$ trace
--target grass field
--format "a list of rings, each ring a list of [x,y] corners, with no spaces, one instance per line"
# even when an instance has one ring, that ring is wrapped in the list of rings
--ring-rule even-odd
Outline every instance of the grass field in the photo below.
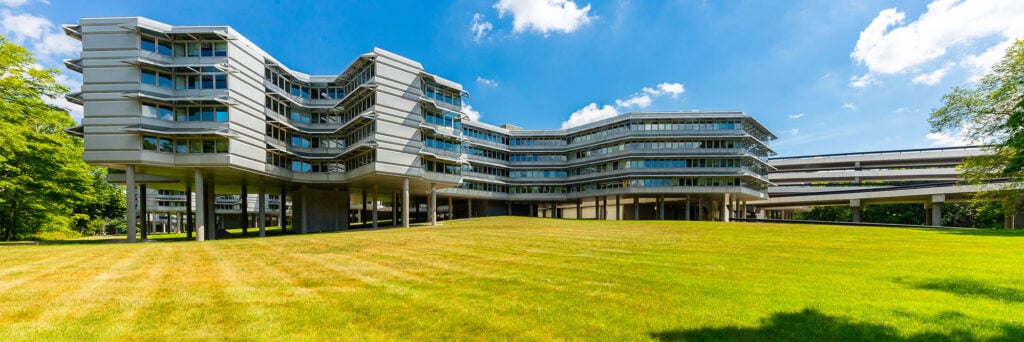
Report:
[[[561,339],[612,340],[1024,340],[1024,234],[1018,232],[695,222],[605,222],[503,217],[444,222],[444,226],[222,240],[199,243],[189,241],[134,244],[103,243],[91,240],[68,244],[0,246],[0,340],[395,340],[538,340]]]

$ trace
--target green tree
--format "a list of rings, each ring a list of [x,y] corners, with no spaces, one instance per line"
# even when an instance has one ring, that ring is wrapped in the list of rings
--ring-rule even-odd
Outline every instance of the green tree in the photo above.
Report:
[[[932,111],[929,121],[934,132],[959,133],[973,143],[991,145],[993,154],[968,158],[961,167],[965,181],[970,184],[987,184],[997,180],[1005,180],[1005,182],[979,193],[976,202],[998,200],[1004,203],[1006,211],[1011,212],[1020,204],[1021,196],[1024,192],[1024,41],[1017,40],[1007,51],[1003,59],[974,86],[956,87],[942,97],[942,106]]]
[[[58,71],[54,69],[38,69],[30,52],[0,36],[0,128],[0,239],[7,240],[26,238],[39,231],[71,231],[75,215],[75,208],[94,199],[92,168],[81,161],[82,141],[68,135],[62,131],[76,123],[65,110],[46,103],[45,99],[63,95],[68,89],[54,81]]]
[[[794,214],[794,218],[798,220],[826,221],[837,222],[847,222],[851,220],[851,212],[849,207],[843,206],[815,206],[808,212],[802,212]]]

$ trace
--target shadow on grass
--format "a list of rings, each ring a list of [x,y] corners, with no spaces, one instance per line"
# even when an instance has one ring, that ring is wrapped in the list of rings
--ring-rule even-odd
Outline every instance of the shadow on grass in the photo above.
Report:
[[[952,278],[948,279],[935,279],[912,283],[907,284],[913,287],[920,289],[940,291],[962,296],[973,297],[981,297],[993,300],[1018,303],[1024,303],[1024,291],[1014,288],[999,286],[976,280],[960,278]],[[896,282],[900,282],[899,278]]]
[[[826,315],[812,309],[804,309],[803,311],[790,313],[777,313],[762,320],[761,326],[755,328],[737,327],[703,328],[687,330],[674,330],[651,333],[649,337],[662,341],[972,341],[982,339],[968,331],[955,329],[950,333],[927,332],[910,336],[902,336],[892,327],[878,324],[851,322],[845,319]],[[1001,335],[984,339],[991,341],[1024,341],[1024,327],[1003,325]]]

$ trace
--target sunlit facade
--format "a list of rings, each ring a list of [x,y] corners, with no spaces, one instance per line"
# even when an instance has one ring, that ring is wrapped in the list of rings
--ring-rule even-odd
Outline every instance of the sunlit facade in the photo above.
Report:
[[[66,97],[84,106],[84,120],[72,132],[84,136],[86,162],[111,168],[111,181],[129,183],[129,202],[136,202],[135,185],[189,194],[185,215],[194,215],[199,238],[215,238],[217,230],[233,224],[217,220],[216,195],[242,195],[240,208],[252,208],[262,217],[269,205],[246,205],[250,194],[263,203],[269,194],[284,195],[284,208],[275,205],[273,212],[299,232],[346,229],[360,222],[398,224],[441,219],[497,215],[523,215],[577,219],[659,219],[728,220],[730,215],[746,215],[743,201],[766,198],[769,144],[776,137],[754,118],[741,112],[679,112],[631,113],[565,130],[526,130],[510,125],[496,126],[464,119],[462,85],[427,72],[418,62],[378,48],[355,58],[339,75],[308,75],[290,69],[227,26],[173,26],[143,18],[83,18],[78,25],[64,25],[65,33],[83,42],[81,58],[64,61],[68,68],[83,73],[83,90]],[[255,226],[247,209],[242,209],[242,225]]]

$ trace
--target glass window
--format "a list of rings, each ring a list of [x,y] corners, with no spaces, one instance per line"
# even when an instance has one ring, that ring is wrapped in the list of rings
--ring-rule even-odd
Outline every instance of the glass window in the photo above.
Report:
[[[149,118],[158,118],[158,113],[159,109],[155,106],[147,104],[142,104],[142,117]]]
[[[205,153],[214,153],[215,151],[215,144],[213,140],[202,140],[202,152]]]
[[[213,56],[213,43],[207,42],[202,42],[204,43],[200,43],[201,47],[201,56]]]
[[[202,151],[202,140],[196,139],[191,139],[189,142],[189,153],[201,153]]]
[[[170,75],[165,73],[159,73],[158,78],[158,86],[170,89],[174,88],[172,80]]]
[[[217,89],[227,89],[227,75],[223,74],[219,74],[215,75],[215,81],[214,88]]]
[[[156,73],[152,71],[148,70],[142,70],[141,73],[141,83],[151,85],[155,85],[157,84],[156,77]]]
[[[188,121],[201,121],[201,112],[199,107],[188,107]]]
[[[227,153],[228,151],[228,140],[224,139],[217,139],[216,141],[215,139],[216,147],[216,153]]]
[[[226,42],[216,42],[214,45],[214,56],[226,56],[227,54],[227,46]]]
[[[213,89],[214,87],[213,75],[201,75],[201,85],[200,89]]]
[[[173,140],[168,138],[160,138],[159,141],[159,151],[164,152],[173,152]]]
[[[158,140],[156,137],[148,136],[143,136],[143,149],[146,150],[156,150],[157,148],[157,144]]]
[[[202,117],[201,121],[214,121],[214,117],[215,113],[213,107],[202,107]]]
[[[186,56],[187,48],[187,44],[185,43],[175,43],[174,46],[174,56]]]
[[[188,144],[188,140],[186,139],[178,139],[176,140],[175,151],[177,153],[188,153],[189,151]]]
[[[159,117],[161,120],[172,121],[174,120],[174,114],[171,108],[169,107],[164,106],[160,106],[159,109]]]
[[[164,55],[171,56],[172,54],[172,47],[170,43],[168,41],[164,40],[159,40],[158,43],[157,48],[157,52]]]
[[[140,49],[143,50],[152,52],[156,50],[156,44],[154,39],[152,38],[143,36],[142,38],[141,36],[141,45]]]
[[[221,122],[225,122],[228,121],[228,109],[225,107],[218,107],[214,108],[216,109],[215,121]]]

